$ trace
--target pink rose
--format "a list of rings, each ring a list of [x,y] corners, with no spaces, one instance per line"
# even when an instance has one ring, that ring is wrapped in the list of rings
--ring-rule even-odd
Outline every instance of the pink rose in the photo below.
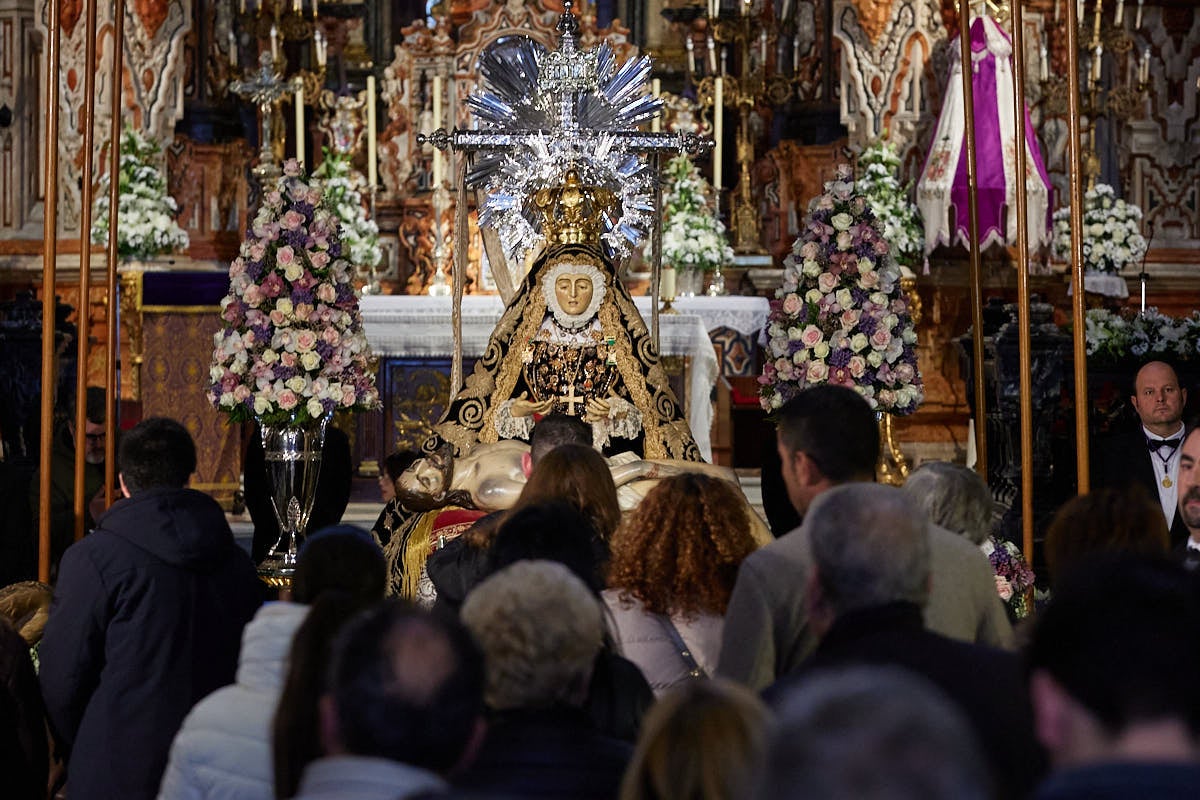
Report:
[[[848,231],[840,231],[837,235],[836,240],[837,246],[839,250],[849,250],[853,243],[853,235]]]
[[[800,250],[801,257],[805,259],[817,259],[820,254],[820,248],[817,243],[810,241],[804,243]]]
[[[887,254],[890,248],[888,242],[881,239],[874,242],[874,249],[877,255],[882,255]]]
[[[915,371],[912,365],[907,363],[900,363],[894,369],[897,378],[901,383],[908,384],[913,382],[915,378]]]
[[[855,378],[860,378],[865,374],[866,368],[866,360],[861,356],[856,355],[851,357],[847,365],[850,375]]]
[[[335,287],[329,283],[322,283],[317,288],[315,292],[316,298],[321,301],[327,303],[335,302],[337,295]]]
[[[869,290],[876,288],[879,283],[879,274],[873,271],[861,274],[858,282],[860,287],[864,289]]]
[[[296,366],[298,359],[295,353],[285,351],[280,356],[280,362],[283,366],[291,368]]]
[[[251,396],[251,390],[245,384],[241,384],[234,388],[233,393],[234,397],[239,403],[243,402]]]
[[[295,260],[295,254],[293,250],[290,246],[283,246],[276,251],[276,263],[280,266],[286,266],[292,264]]]
[[[243,258],[239,256],[231,264],[229,273],[231,277],[235,277],[244,273],[246,268]]]
[[[823,272],[818,278],[818,288],[821,293],[827,294],[833,290],[838,284],[838,280],[836,276],[828,272]]]
[[[260,261],[264,258],[266,251],[265,245],[260,242],[254,242],[249,249],[249,255],[252,261]]]
[[[299,351],[304,352],[311,350],[314,348],[318,340],[317,334],[311,330],[300,330],[296,336],[296,346]]]
[[[320,269],[326,267],[330,261],[330,257],[327,252],[322,250],[310,254],[310,262],[313,268]]]
[[[801,341],[807,349],[815,346],[824,339],[824,334],[817,326],[809,324],[801,333]]]
[[[286,321],[286,317],[281,310],[276,309],[271,311],[269,317],[272,323],[277,326],[281,326]]]
[[[821,361],[809,362],[806,377],[807,381],[811,383],[817,383],[824,382],[828,377],[828,367],[826,363]]]
[[[337,346],[339,344],[341,336],[338,330],[332,327],[328,327],[323,329],[321,337],[325,342],[333,346]]]
[[[871,344],[874,349],[879,350],[885,350],[892,341],[892,336],[890,332],[882,328],[876,330],[871,337]]]
[[[301,321],[305,321],[312,315],[314,308],[311,304],[303,303],[298,303],[294,309],[294,313],[297,319]]]
[[[285,410],[290,410],[298,404],[299,399],[295,392],[289,389],[285,389],[277,395],[277,401],[280,407]]]
[[[341,401],[342,405],[347,407],[355,405],[356,400],[355,393],[353,387],[344,387]]]
[[[794,294],[789,294],[784,300],[782,306],[783,311],[789,315],[793,315],[797,313],[803,308],[803,304],[800,298]]]
[[[265,295],[260,286],[256,284],[252,284],[246,288],[243,296],[243,300],[248,306],[257,307],[265,299]]]
[[[280,224],[283,229],[288,230],[295,230],[300,227],[305,223],[305,219],[304,215],[293,209],[286,212],[281,219]]]
[[[861,317],[861,312],[857,309],[847,309],[841,313],[840,319],[842,326],[847,329],[853,328],[859,321]]]

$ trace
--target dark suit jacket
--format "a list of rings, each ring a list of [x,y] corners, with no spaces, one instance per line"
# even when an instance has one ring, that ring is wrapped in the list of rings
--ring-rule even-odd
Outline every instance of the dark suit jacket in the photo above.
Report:
[[[1035,742],[1032,712],[1018,656],[1009,652],[951,639],[925,629],[920,608],[914,603],[898,602],[844,613],[820,642],[815,652],[794,672],[782,678],[763,693],[769,705],[777,708],[789,689],[801,684],[816,671],[856,664],[887,665],[907,669],[929,680],[962,710],[978,736],[982,752],[992,769],[998,797],[1027,797],[1044,771],[1045,756]]]
[[[1148,491],[1152,500],[1158,504],[1159,489],[1151,459],[1154,457],[1147,448],[1145,435],[1140,423],[1133,423],[1130,428],[1103,441],[1097,441],[1097,455],[1092,482],[1095,488],[1122,488],[1132,484],[1140,484]],[[1177,509],[1169,526],[1171,548],[1186,542],[1189,533]]]

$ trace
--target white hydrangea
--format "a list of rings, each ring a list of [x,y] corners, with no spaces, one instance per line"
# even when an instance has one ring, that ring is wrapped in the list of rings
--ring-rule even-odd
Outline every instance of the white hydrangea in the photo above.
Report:
[[[189,235],[174,221],[178,210],[175,200],[167,192],[166,181],[160,166],[161,148],[156,141],[146,138],[134,128],[124,128],[120,141],[120,153],[118,237],[118,254],[123,258],[142,259],[184,250],[189,246]],[[101,178],[95,206],[91,237],[93,244],[107,245],[109,229],[109,175]]]
[[[663,263],[678,269],[704,270],[714,268],[733,259],[733,252],[725,236],[725,227],[713,211],[709,197],[711,189],[687,156],[681,154],[671,159],[666,165],[667,190],[664,196],[664,224],[662,238]]]
[[[1105,184],[1098,184],[1085,194],[1083,220],[1084,235],[1082,248],[1085,271],[1115,274],[1127,265],[1136,265],[1142,262],[1148,245],[1141,233],[1142,210],[1137,206],[1116,197],[1113,187]],[[1071,254],[1070,207],[1059,208],[1053,215],[1054,233],[1052,252],[1056,259],[1070,261]]]

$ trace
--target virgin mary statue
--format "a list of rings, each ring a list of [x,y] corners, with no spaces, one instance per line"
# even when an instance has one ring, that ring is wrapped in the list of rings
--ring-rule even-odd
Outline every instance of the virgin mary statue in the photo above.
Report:
[[[563,186],[539,192],[535,200],[552,243],[539,255],[493,331],[486,349],[423,449],[431,453],[445,440],[461,455],[477,443],[511,439],[527,440],[537,419],[554,411],[576,416],[593,426],[594,444],[608,453],[632,450],[645,458],[702,460],[676,397],[669,386],[643,319],[599,243],[599,228],[603,207],[613,199],[603,188],[583,186],[576,171],[566,171]]]

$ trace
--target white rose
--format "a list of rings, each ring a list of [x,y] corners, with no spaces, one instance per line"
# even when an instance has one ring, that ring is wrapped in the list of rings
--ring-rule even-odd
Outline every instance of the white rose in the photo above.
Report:
[[[324,412],[323,406],[317,398],[312,398],[307,402],[306,407],[307,410],[310,415],[315,418],[322,416]]]
[[[848,214],[843,212],[834,215],[830,220],[830,224],[838,231],[847,231],[853,223],[853,218]]]
[[[291,390],[298,393],[304,390],[306,384],[305,377],[298,375],[296,375],[287,380],[286,387]]]
[[[260,415],[266,413],[271,407],[271,402],[261,395],[256,395],[254,402],[255,413]]]
[[[300,362],[303,368],[309,371],[317,369],[321,362],[320,355],[315,351],[308,351],[300,354]]]

